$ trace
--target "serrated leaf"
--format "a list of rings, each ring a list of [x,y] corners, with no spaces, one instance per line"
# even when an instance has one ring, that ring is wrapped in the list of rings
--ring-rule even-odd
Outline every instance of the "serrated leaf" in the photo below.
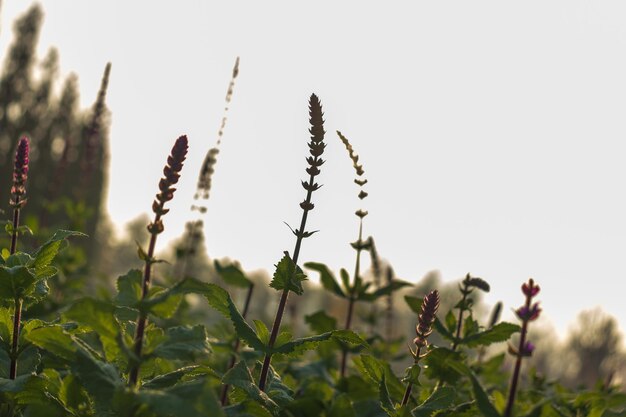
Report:
[[[256,332],[260,340],[265,344],[269,344],[270,333],[267,327],[262,321],[258,320],[253,320],[254,324],[255,324]]]
[[[11,267],[6,265],[0,266],[0,299],[8,300],[23,299],[32,294],[35,290],[37,279],[32,271],[25,266],[15,266]]]
[[[514,333],[521,331],[521,329],[518,325],[506,322],[500,322],[490,329],[468,336],[459,342],[469,347],[486,346],[495,343],[507,341]]]
[[[272,353],[276,353],[288,355],[289,354],[293,354],[297,355],[309,350],[315,349],[319,343],[330,340],[333,336],[333,331],[318,335],[302,338],[296,339],[276,347],[271,350]]]
[[[125,275],[118,277],[116,284],[117,290],[117,294],[115,298],[115,302],[117,305],[135,308],[141,299],[142,287],[142,272],[138,269],[132,269],[125,274]]]
[[[350,330],[336,330],[332,332],[333,338],[339,341],[355,346],[360,346],[366,348],[370,347],[368,343],[356,333]]]
[[[199,365],[193,365],[191,366],[187,366],[165,374],[159,375],[150,380],[143,383],[141,388],[150,389],[163,389],[174,385],[189,378],[195,378],[199,376],[208,376],[218,380],[222,378],[215,371],[207,366]]]
[[[168,328],[166,332],[166,339],[152,352],[155,356],[167,359],[174,360],[193,361],[200,357],[205,357],[210,354],[211,349],[205,327],[201,325],[197,325],[192,327],[183,326]]]
[[[299,266],[295,265],[293,261],[290,257],[286,251],[283,257],[275,267],[276,267],[273,277],[269,286],[277,290],[286,290],[294,292],[298,295],[302,295],[304,291],[302,286],[302,282],[307,279],[306,275],[302,271]]]
[[[35,252],[34,259],[31,266],[35,270],[35,274],[39,277],[51,263],[59,252],[62,242],[69,237],[74,236],[88,236],[83,233],[74,231],[63,230],[59,230],[54,233],[54,235]]]
[[[312,262],[308,262],[304,264],[305,268],[311,269],[320,273],[320,281],[324,289],[342,298],[347,298],[345,293],[343,292],[336,279],[329,269],[325,264]]]
[[[218,417],[225,416],[223,412],[211,385],[205,381],[201,380],[193,381],[182,383],[164,390],[142,390],[137,393],[137,406],[144,405],[158,417],[184,416],[191,417],[200,417],[213,416]]]
[[[251,374],[244,361],[240,361],[223,376],[222,383],[231,385],[240,389],[251,399],[260,403],[266,408],[270,410],[273,414],[277,412],[279,408],[277,404],[264,392],[262,392],[254,382]]]
[[[437,411],[445,410],[453,406],[456,399],[456,391],[453,387],[444,386],[437,389],[422,403],[412,410],[413,417],[429,417]]]
[[[215,259],[214,266],[216,271],[227,284],[237,287],[242,288],[247,288],[252,285],[252,281],[246,277],[246,275],[234,264],[223,266]]]
[[[68,333],[60,326],[52,326],[40,327],[31,331],[26,335],[26,339],[40,348],[58,356],[66,360],[71,361],[75,360],[76,352],[77,349],[73,342],[71,335]]]

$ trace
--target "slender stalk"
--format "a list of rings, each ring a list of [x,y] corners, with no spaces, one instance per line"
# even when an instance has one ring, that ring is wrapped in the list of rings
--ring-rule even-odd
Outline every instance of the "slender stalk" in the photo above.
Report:
[[[522,328],[518,348],[516,349],[509,345],[509,352],[516,356],[516,361],[513,375],[511,380],[509,394],[505,410],[504,417],[510,417],[513,409],[517,389],[523,357],[527,357],[531,356],[534,349],[533,344],[527,341],[528,328],[530,321],[537,320],[541,311],[537,302],[532,305],[532,298],[539,293],[540,287],[536,285],[532,277],[528,282],[522,285],[522,291],[526,297],[525,305],[516,310],[516,315],[522,322]]]
[[[286,304],[288,298],[289,290],[286,289],[282,292],[275,318],[272,328],[268,345],[270,349],[273,347],[279,332],[281,322],[283,317]],[[268,353],[265,356],[261,371],[259,382],[259,389],[264,392],[272,355]],[[297,265],[302,240],[304,235],[301,232],[297,237],[294,250],[293,261],[294,265]],[[304,231],[305,229],[308,212],[309,210],[303,208],[303,212],[300,225],[300,231]],[[308,190],[307,193],[306,202],[310,204],[311,200],[312,190]],[[309,184],[312,186],[314,182],[314,175],[310,176]]]
[[[413,384],[410,381],[407,385],[403,398],[401,405],[401,406],[405,406],[408,402],[410,398]],[[419,346],[417,347],[416,356],[414,362],[415,366],[416,365],[418,364],[421,352],[421,347]]]
[[[145,263],[142,284],[142,301],[148,296],[151,284],[151,267],[154,262],[154,255],[157,236],[164,231],[164,227],[161,218],[165,214],[170,210],[164,208],[166,202],[172,199],[175,189],[173,187],[178,181],[187,152],[188,148],[188,141],[186,136],[180,136],[176,141],[167,160],[167,164],[163,171],[164,176],[159,183],[159,191],[153,203],[152,209],[155,214],[154,221],[148,225],[147,229],[151,235],[147,253],[143,256]],[[129,373],[128,386],[133,387],[137,386],[141,361],[141,355],[145,330],[147,323],[147,312],[141,311],[137,320],[133,349],[135,356],[135,361],[132,365]]]
[[[463,295],[461,303],[461,307],[459,309],[459,314],[458,318],[456,331],[454,340],[451,347],[451,350],[454,351],[457,349],[461,334],[462,327],[463,315],[465,310],[464,306],[469,292],[463,290]],[[467,288],[464,289],[467,290]]]
[[[151,271],[152,259],[154,255],[154,251],[156,242],[157,234],[153,233],[150,239],[148,252],[144,267],[144,272],[142,286],[142,300],[144,300],[148,295],[151,285]],[[141,311],[137,323],[133,351],[137,358],[140,360],[145,330],[147,323],[147,314]],[[139,362],[130,370],[128,385],[132,387],[137,385],[139,370]],[[154,224],[160,221],[160,214],[156,214],[155,217]]]
[[[250,284],[247,293],[242,314],[242,317],[245,319],[248,312],[254,286],[254,284]],[[232,369],[234,367],[241,342],[239,338],[236,338],[233,348],[233,354],[229,363],[228,370]],[[221,395],[221,402],[222,406],[227,405],[228,401],[228,393],[230,385],[226,383],[223,387]]]
[[[320,158],[326,145],[323,141],[325,132],[323,126],[323,114],[321,104],[317,96],[312,94],[309,101],[310,131],[311,136],[308,144],[310,156],[306,159],[309,165],[306,170],[309,175],[309,182],[302,182],[302,186],[307,192],[305,200],[300,205],[303,211],[300,224],[300,228],[295,230],[296,241],[292,259],[294,266],[294,273],[298,270],[297,264],[303,239],[311,235],[305,230],[308,213],[315,207],[311,200],[313,192],[321,187],[315,182],[315,178],[320,172],[319,167],[325,162]],[[289,289],[284,289],[281,295],[278,307],[272,328],[268,345],[270,349],[273,347],[279,332],[280,327],[289,293]],[[262,367],[259,382],[259,389],[264,392],[268,374],[272,355],[268,353],[265,356]]]
[[[356,286],[356,282],[360,274],[360,260],[362,248],[362,238],[363,220],[361,216],[359,223],[359,233],[356,248],[356,256],[354,277],[355,285],[353,286],[353,293]],[[352,319],[354,306],[355,302],[355,294],[351,293],[348,304],[348,309],[346,318],[345,329],[350,331]],[[341,377],[344,377],[347,363],[348,351],[346,347],[342,351],[342,355],[340,373]]]
[[[13,207],[13,215],[10,255],[16,254],[18,232],[20,217],[20,210],[26,201],[21,198],[25,193],[25,183],[27,178],[29,159],[29,142],[27,138],[23,137],[19,141],[16,153],[14,166],[13,181],[11,192],[13,196],[11,203]],[[20,298],[15,298],[15,307],[12,338],[10,367],[9,374],[9,379],[15,379],[17,375],[17,360],[23,300]]]

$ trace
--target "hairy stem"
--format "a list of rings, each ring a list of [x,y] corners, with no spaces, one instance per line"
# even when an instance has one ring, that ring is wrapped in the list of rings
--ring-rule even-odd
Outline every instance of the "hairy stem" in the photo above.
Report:
[[[19,298],[15,298],[15,307],[13,328],[10,367],[9,374],[9,379],[15,379],[17,374],[17,355],[21,322],[22,306],[23,300]],[[15,206],[13,214],[13,228],[11,241],[10,254],[14,254],[16,251],[17,239],[20,215],[20,196],[16,195],[14,199],[14,204]]]
[[[254,284],[250,284],[247,293],[242,314],[242,317],[245,319],[248,312],[254,286]],[[235,341],[233,348],[233,353],[227,371],[233,368],[235,364],[237,356],[238,351],[241,343],[239,337]],[[222,406],[227,405],[228,401],[228,393],[230,385],[226,383],[223,387],[221,395],[221,402]]]
[[[133,365],[129,374],[128,385],[132,387],[136,386],[138,380],[144,334],[147,323],[147,315],[145,312],[141,312],[137,321],[136,331],[135,335],[133,351],[136,356],[137,363]],[[147,257],[145,261],[143,281],[142,284],[142,301],[147,297],[151,284],[151,273],[152,259],[154,255],[157,233],[151,232],[151,235]],[[156,214],[153,224],[158,224],[161,216],[160,214]]]

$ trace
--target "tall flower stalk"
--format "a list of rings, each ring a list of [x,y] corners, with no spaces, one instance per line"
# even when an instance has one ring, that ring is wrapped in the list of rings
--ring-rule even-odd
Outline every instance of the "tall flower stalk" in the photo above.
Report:
[[[150,239],[147,253],[142,255],[145,262],[142,286],[142,301],[146,298],[150,289],[151,283],[151,271],[152,265],[155,261],[154,254],[157,236],[165,229],[161,218],[170,210],[164,207],[166,202],[171,200],[176,189],[172,187],[178,182],[188,149],[188,140],[186,136],[180,136],[176,141],[167,160],[167,163],[163,171],[164,176],[159,183],[159,191],[152,205],[152,210],[155,215],[153,222],[149,224],[147,228],[150,234]],[[133,350],[136,357],[136,362],[132,366],[129,374],[128,385],[132,387],[136,386],[138,380],[144,334],[145,328],[147,324],[147,313],[141,311],[137,321]]]
[[[322,186],[315,182],[315,177],[320,174],[320,166],[325,162],[321,158],[326,145],[323,141],[325,133],[322,107],[318,97],[314,94],[312,94],[309,101],[309,121],[311,126],[309,132],[311,136],[308,144],[310,156],[306,158],[308,165],[306,171],[309,175],[308,182],[302,181],[302,185],[306,192],[306,199],[299,204],[302,210],[302,215],[299,228],[293,231],[296,237],[296,241],[292,260],[293,266],[293,275],[297,274],[299,269],[297,264],[303,239],[311,236],[312,232],[305,231],[308,214],[314,207],[312,200],[312,193]],[[287,285],[282,292],[272,328],[268,344],[269,349],[273,348],[275,342],[279,332],[290,289]],[[272,355],[268,352],[264,358],[259,381],[259,389],[265,391],[267,378]]]
[[[20,211],[26,202],[25,196],[26,190],[25,186],[29,167],[29,142],[26,137],[22,137],[18,144],[14,163],[13,182],[11,190],[11,195],[10,204],[13,208],[13,215],[10,254],[15,254],[17,247],[17,240],[19,228]],[[14,299],[15,307],[11,351],[11,357],[9,375],[9,379],[15,379],[17,372],[17,361],[18,345],[21,322],[22,307],[23,301],[21,298]]]
[[[369,213],[363,209],[358,209],[355,214],[359,219],[359,228],[357,241],[351,244],[356,251],[355,267],[354,272],[354,284],[352,287],[353,291],[348,298],[348,305],[344,329],[348,330],[351,329],[354,306],[357,299],[357,294],[355,294],[357,287],[356,282],[361,279],[360,274],[360,268],[361,252],[369,247],[370,241],[363,241],[363,219]],[[354,181],[359,187],[358,199],[363,200],[369,195],[363,190],[363,186],[367,183],[367,179],[363,178],[364,172],[362,164],[359,164],[359,156],[355,153],[353,148],[348,139],[339,131],[336,132],[348,152],[349,156],[352,161],[357,177]],[[340,376],[344,378],[347,364],[348,350],[343,348],[340,370]]]
[[[533,303],[533,298],[540,292],[540,287],[536,284],[532,278],[527,283],[522,284],[522,291],[526,298],[524,306],[516,310],[516,315],[522,322],[522,328],[518,347],[509,346],[509,352],[516,357],[516,361],[513,375],[511,380],[509,394],[505,411],[504,417],[509,417],[511,416],[516,394],[523,357],[531,357],[535,347],[531,342],[527,340],[528,327],[530,322],[536,320],[539,316],[541,311],[538,302]]]
[[[422,351],[427,348],[428,344],[427,338],[432,332],[432,328],[439,305],[440,301],[438,290],[433,290],[424,298],[416,327],[416,336],[413,341],[417,349],[414,351],[409,347],[411,355],[414,359],[414,364],[407,373],[408,382],[406,387],[401,406],[405,406],[408,402],[410,398],[413,384],[416,383],[419,375],[419,361],[428,354]]]

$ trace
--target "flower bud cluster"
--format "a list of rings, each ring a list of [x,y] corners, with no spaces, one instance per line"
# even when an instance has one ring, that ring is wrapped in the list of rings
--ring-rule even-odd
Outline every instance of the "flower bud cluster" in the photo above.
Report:
[[[157,234],[163,232],[163,226],[159,217],[167,213],[170,209],[165,209],[164,205],[167,201],[171,200],[176,189],[172,187],[178,182],[188,149],[188,141],[187,137],[183,135],[177,139],[167,160],[167,164],[164,168],[163,172],[164,176],[159,183],[159,188],[160,192],[157,194],[152,206],[152,210],[157,216],[157,220],[149,225],[148,229],[151,234]]]
[[[302,186],[307,192],[307,199],[300,203],[300,207],[306,211],[312,210],[315,206],[310,200],[310,193],[318,189],[322,186],[314,182],[314,177],[320,174],[320,167],[325,161],[320,158],[324,151],[326,144],[323,142],[325,133],[323,126],[323,113],[321,103],[316,95],[312,94],[309,101],[309,121],[311,126],[309,130],[311,136],[309,144],[308,142],[310,156],[306,158],[308,165],[306,172],[310,175],[309,182],[302,181]]]
[[[20,208],[24,205],[26,200],[21,198],[26,194],[25,185],[29,168],[29,153],[30,147],[28,138],[22,137],[19,142],[17,148],[14,165],[13,182],[11,190],[12,198],[10,204],[15,208]]]
[[[416,333],[417,337],[412,341],[418,348],[422,348],[428,345],[427,338],[432,332],[432,327],[435,320],[435,316],[439,306],[440,300],[439,294],[437,290],[433,290],[424,298],[421,309],[421,313],[418,317],[418,323],[416,327]]]

